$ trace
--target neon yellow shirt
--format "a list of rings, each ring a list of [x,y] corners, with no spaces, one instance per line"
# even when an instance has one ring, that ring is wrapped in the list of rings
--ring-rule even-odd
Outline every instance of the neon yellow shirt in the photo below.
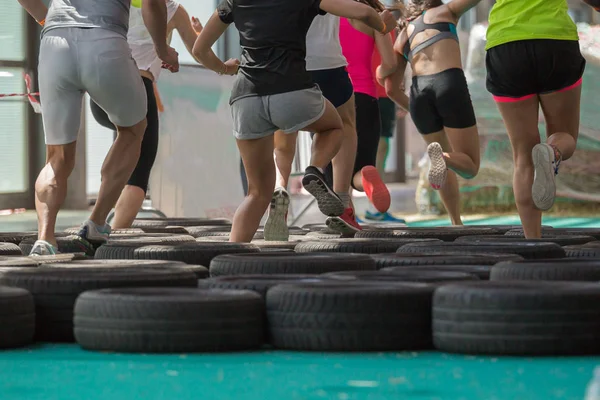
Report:
[[[571,40],[575,41],[579,39],[576,25],[568,14],[568,7],[567,0],[497,0],[490,13],[487,34],[486,50],[499,45],[515,41],[537,39]]]

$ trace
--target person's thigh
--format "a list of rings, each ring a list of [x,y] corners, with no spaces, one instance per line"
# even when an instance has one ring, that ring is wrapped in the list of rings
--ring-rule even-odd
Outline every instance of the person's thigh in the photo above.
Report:
[[[546,123],[546,129],[547,137],[557,132],[565,132],[577,139],[579,133],[580,117],[580,104],[582,87],[578,86],[566,91],[560,91],[539,96],[539,99]]]
[[[497,105],[502,116],[513,150],[513,154],[515,161],[523,163],[531,163],[531,152],[534,146],[540,142],[540,137],[538,125],[539,117],[539,101],[537,96],[517,102],[498,102]]]
[[[112,123],[120,127],[130,127],[136,125],[146,117],[147,109],[147,94],[141,77],[126,40],[117,34],[101,29],[89,29],[78,44],[81,62],[81,80],[90,96],[107,114]]]
[[[250,139],[248,140],[238,139],[237,143],[242,159],[248,183],[248,193],[251,194],[271,195],[275,182],[275,165],[273,157],[274,145],[273,136],[269,135],[259,139]]]
[[[76,141],[80,127],[83,96],[83,92],[78,79],[78,65],[72,42],[69,37],[70,30],[60,29],[47,34],[42,40],[40,46],[39,64],[38,68],[40,99],[43,110],[42,114],[46,143],[50,146],[72,143]]]

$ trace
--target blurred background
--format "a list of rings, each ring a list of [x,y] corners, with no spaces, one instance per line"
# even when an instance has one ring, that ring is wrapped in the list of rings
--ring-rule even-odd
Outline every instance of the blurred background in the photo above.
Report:
[[[157,87],[164,108],[161,117],[161,143],[150,186],[152,206],[170,216],[230,216],[243,196],[239,156],[232,136],[228,100],[232,78],[219,76],[200,67],[187,52],[177,33],[173,34],[172,45],[178,50],[183,67],[178,74],[163,73]],[[485,34],[487,17],[494,1],[484,0],[462,18],[459,26],[464,63],[481,134],[482,166],[479,176],[471,181],[461,181],[465,211],[488,213],[513,211],[514,204],[511,187],[512,169],[510,146],[494,102],[485,89]],[[555,213],[596,213],[600,195],[600,99],[596,99],[600,82],[599,68],[600,54],[597,13],[577,0],[569,1],[571,16],[578,24],[583,52],[588,61],[583,90],[580,140],[575,157],[562,165]],[[0,97],[0,210],[5,214],[34,207],[34,181],[45,160],[42,120],[23,97]],[[393,197],[393,211],[399,213],[439,214],[442,208],[438,197],[420,177],[427,168],[422,162],[425,146],[408,116],[398,120],[386,168],[386,181],[390,183]],[[33,92],[37,89],[36,73],[40,28],[22,9],[16,0],[3,0],[0,16],[0,95],[26,93],[24,73],[33,77]],[[66,210],[87,210],[94,200],[99,188],[101,165],[115,134],[99,126],[91,116],[86,98],[80,135],[77,166],[70,181]],[[180,0],[188,12],[205,23],[216,8],[217,0]],[[232,26],[214,48],[222,59],[240,56],[237,33]],[[297,172],[302,171],[307,162],[310,140],[301,134],[295,168]],[[306,223],[312,219],[308,201],[298,190],[294,213],[302,213]],[[541,119],[540,132],[544,133]]]

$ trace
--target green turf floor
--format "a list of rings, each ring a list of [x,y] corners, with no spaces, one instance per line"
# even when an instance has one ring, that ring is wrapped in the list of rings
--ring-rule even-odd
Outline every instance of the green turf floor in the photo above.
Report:
[[[191,399],[214,400],[326,399],[339,400],[363,399],[450,400],[546,400],[556,399],[583,400],[584,391],[600,358],[500,358],[461,356],[436,353],[323,354],[317,353],[272,352],[214,355],[141,355],[109,354],[86,352],[73,345],[47,345],[42,347],[0,352],[0,400],[184,400]]]
[[[544,217],[542,221],[544,225],[548,225],[557,228],[595,228],[600,227],[600,218],[584,217]],[[492,216],[484,218],[477,218],[463,217],[465,225],[521,225],[518,215],[506,215],[504,216]],[[409,226],[420,227],[451,226],[448,217],[439,219],[416,221],[409,223]]]

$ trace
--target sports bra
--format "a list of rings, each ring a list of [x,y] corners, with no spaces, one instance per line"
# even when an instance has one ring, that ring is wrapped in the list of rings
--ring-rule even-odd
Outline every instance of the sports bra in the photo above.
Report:
[[[455,23],[445,22],[441,22],[429,24],[424,22],[424,17],[426,10],[423,14],[410,23],[414,28],[405,45],[403,51],[403,55],[407,60],[411,61],[415,54],[421,51],[439,41],[445,39],[453,39],[459,41]],[[421,43],[411,50],[411,45],[414,38],[417,34],[426,30],[427,29],[434,29],[440,31],[440,32]]]

